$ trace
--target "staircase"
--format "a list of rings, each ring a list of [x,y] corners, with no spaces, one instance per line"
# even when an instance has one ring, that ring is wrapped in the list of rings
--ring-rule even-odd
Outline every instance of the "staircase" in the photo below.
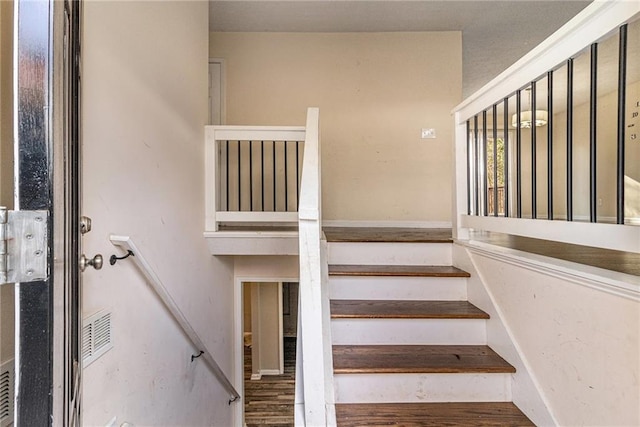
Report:
[[[325,228],[328,245],[336,414],[338,426],[387,425],[420,426],[533,426],[531,422],[511,401],[511,376],[516,369],[486,345],[486,313],[466,301],[466,279],[470,274],[452,266],[452,242],[450,230]]]

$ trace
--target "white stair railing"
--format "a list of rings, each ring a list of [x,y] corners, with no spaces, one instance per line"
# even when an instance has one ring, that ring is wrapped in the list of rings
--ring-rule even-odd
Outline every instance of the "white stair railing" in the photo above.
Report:
[[[147,281],[150,286],[155,292],[168,310],[171,315],[181,328],[196,350],[201,353],[194,357],[201,357],[224,388],[230,395],[229,404],[230,404],[240,399],[240,395],[236,390],[217,363],[208,349],[182,312],[150,265],[129,236],[123,236],[111,235],[110,240],[115,246],[119,246],[127,252],[130,251],[134,254],[130,258],[139,269]]]
[[[321,222],[321,165],[319,127],[319,108],[309,108],[307,116],[304,158],[302,174],[299,209],[299,244],[300,278],[299,290],[300,306],[300,329],[298,335],[301,342],[300,348],[302,353],[298,358],[298,363],[303,360],[302,368],[297,371],[302,374],[302,378],[297,378],[297,382],[302,384],[302,394],[304,410],[304,422],[306,426],[320,426],[335,425],[335,411],[333,403],[332,370],[332,363],[330,339],[330,331],[327,327],[328,307],[328,299],[325,290],[326,283],[325,254],[323,248]]]
[[[624,163],[625,140],[629,150],[634,149],[632,132],[635,116],[629,107],[606,109],[607,118],[618,122],[617,135],[609,131],[604,138],[595,133],[596,118],[604,112],[595,108],[601,94],[597,91],[598,79],[573,70],[573,60],[592,51],[612,37],[616,36],[618,67],[625,69],[627,50],[632,54],[638,50],[627,48],[627,25],[637,25],[637,18],[640,14],[640,3],[621,0],[611,0],[592,3],[554,34],[454,109],[455,139],[454,238],[468,239],[473,231],[488,231],[631,252],[640,252],[640,227],[629,225],[639,222],[632,214],[625,214],[625,201],[636,212],[639,206],[637,197],[630,194],[624,197],[626,183],[625,166],[631,176],[638,177],[638,164]],[[589,162],[595,163],[597,155],[591,154],[587,162],[573,153],[575,140],[576,149],[595,151],[596,145],[617,151],[617,159],[613,156],[599,167],[592,170]],[[522,117],[545,106],[549,111],[549,118],[533,126]],[[626,81],[617,74],[617,102],[623,104],[626,87],[638,77],[629,75]],[[589,197],[576,190],[571,183],[590,174]],[[614,194],[617,189],[616,203],[617,217],[608,218],[613,210],[611,202],[600,208],[603,193]],[[500,195],[503,204],[489,193],[492,182],[500,185],[500,176],[509,189]],[[591,89],[591,96],[581,98],[581,105],[573,98],[578,82]],[[573,118],[573,110],[579,105],[594,110],[589,118]],[[572,129],[589,129],[589,133],[579,138],[573,135]],[[590,55],[591,67],[597,69],[597,55]],[[637,46],[637,38],[629,37],[628,44]],[[503,157],[498,150],[498,141],[504,144]],[[597,183],[595,169],[602,169],[598,176]],[[619,127],[627,120],[626,130]],[[587,201],[590,207],[589,211],[584,210]],[[616,185],[609,185],[604,176]]]

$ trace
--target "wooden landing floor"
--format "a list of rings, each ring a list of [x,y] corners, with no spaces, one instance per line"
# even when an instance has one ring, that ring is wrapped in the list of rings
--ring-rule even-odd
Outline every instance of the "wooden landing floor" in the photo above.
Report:
[[[251,348],[244,346],[244,399],[245,421],[246,427],[266,426],[275,427],[294,427],[295,370],[296,344],[296,338],[285,338],[284,346],[285,348],[284,375],[264,376],[259,380],[251,380]]]
[[[445,243],[452,242],[452,234],[451,229],[431,229],[409,228],[381,228],[339,227],[324,227],[323,230],[328,242],[376,242],[380,243],[385,242],[420,243]]]
[[[472,239],[499,246],[572,262],[632,275],[640,276],[640,254],[564,243],[490,232],[475,235]]]
[[[499,233],[487,232],[474,235],[473,240],[484,242],[521,251],[605,269],[631,275],[640,276],[640,254],[636,253],[618,251],[531,238],[510,235]],[[334,227],[325,227],[324,232],[329,242],[409,242],[413,243],[422,242],[452,242],[451,229],[382,228]]]

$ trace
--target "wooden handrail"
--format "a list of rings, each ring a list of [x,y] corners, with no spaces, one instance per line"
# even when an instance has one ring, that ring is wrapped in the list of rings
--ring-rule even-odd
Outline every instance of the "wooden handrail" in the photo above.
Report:
[[[151,287],[155,292],[196,349],[197,351],[202,352],[198,357],[202,357],[214,375],[231,396],[229,400],[230,404],[240,399],[240,395],[233,386],[215,360],[212,355],[191,325],[169,293],[157,275],[129,236],[123,236],[111,235],[110,240],[113,244],[133,253],[131,259],[139,269]]]

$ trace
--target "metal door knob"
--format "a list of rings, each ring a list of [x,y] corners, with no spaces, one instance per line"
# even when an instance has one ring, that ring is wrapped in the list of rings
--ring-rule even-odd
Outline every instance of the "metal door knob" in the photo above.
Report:
[[[101,269],[103,265],[103,257],[100,253],[94,256],[95,257],[88,259],[83,253],[80,258],[80,263],[79,267],[82,272],[89,266],[90,266],[97,270]]]

